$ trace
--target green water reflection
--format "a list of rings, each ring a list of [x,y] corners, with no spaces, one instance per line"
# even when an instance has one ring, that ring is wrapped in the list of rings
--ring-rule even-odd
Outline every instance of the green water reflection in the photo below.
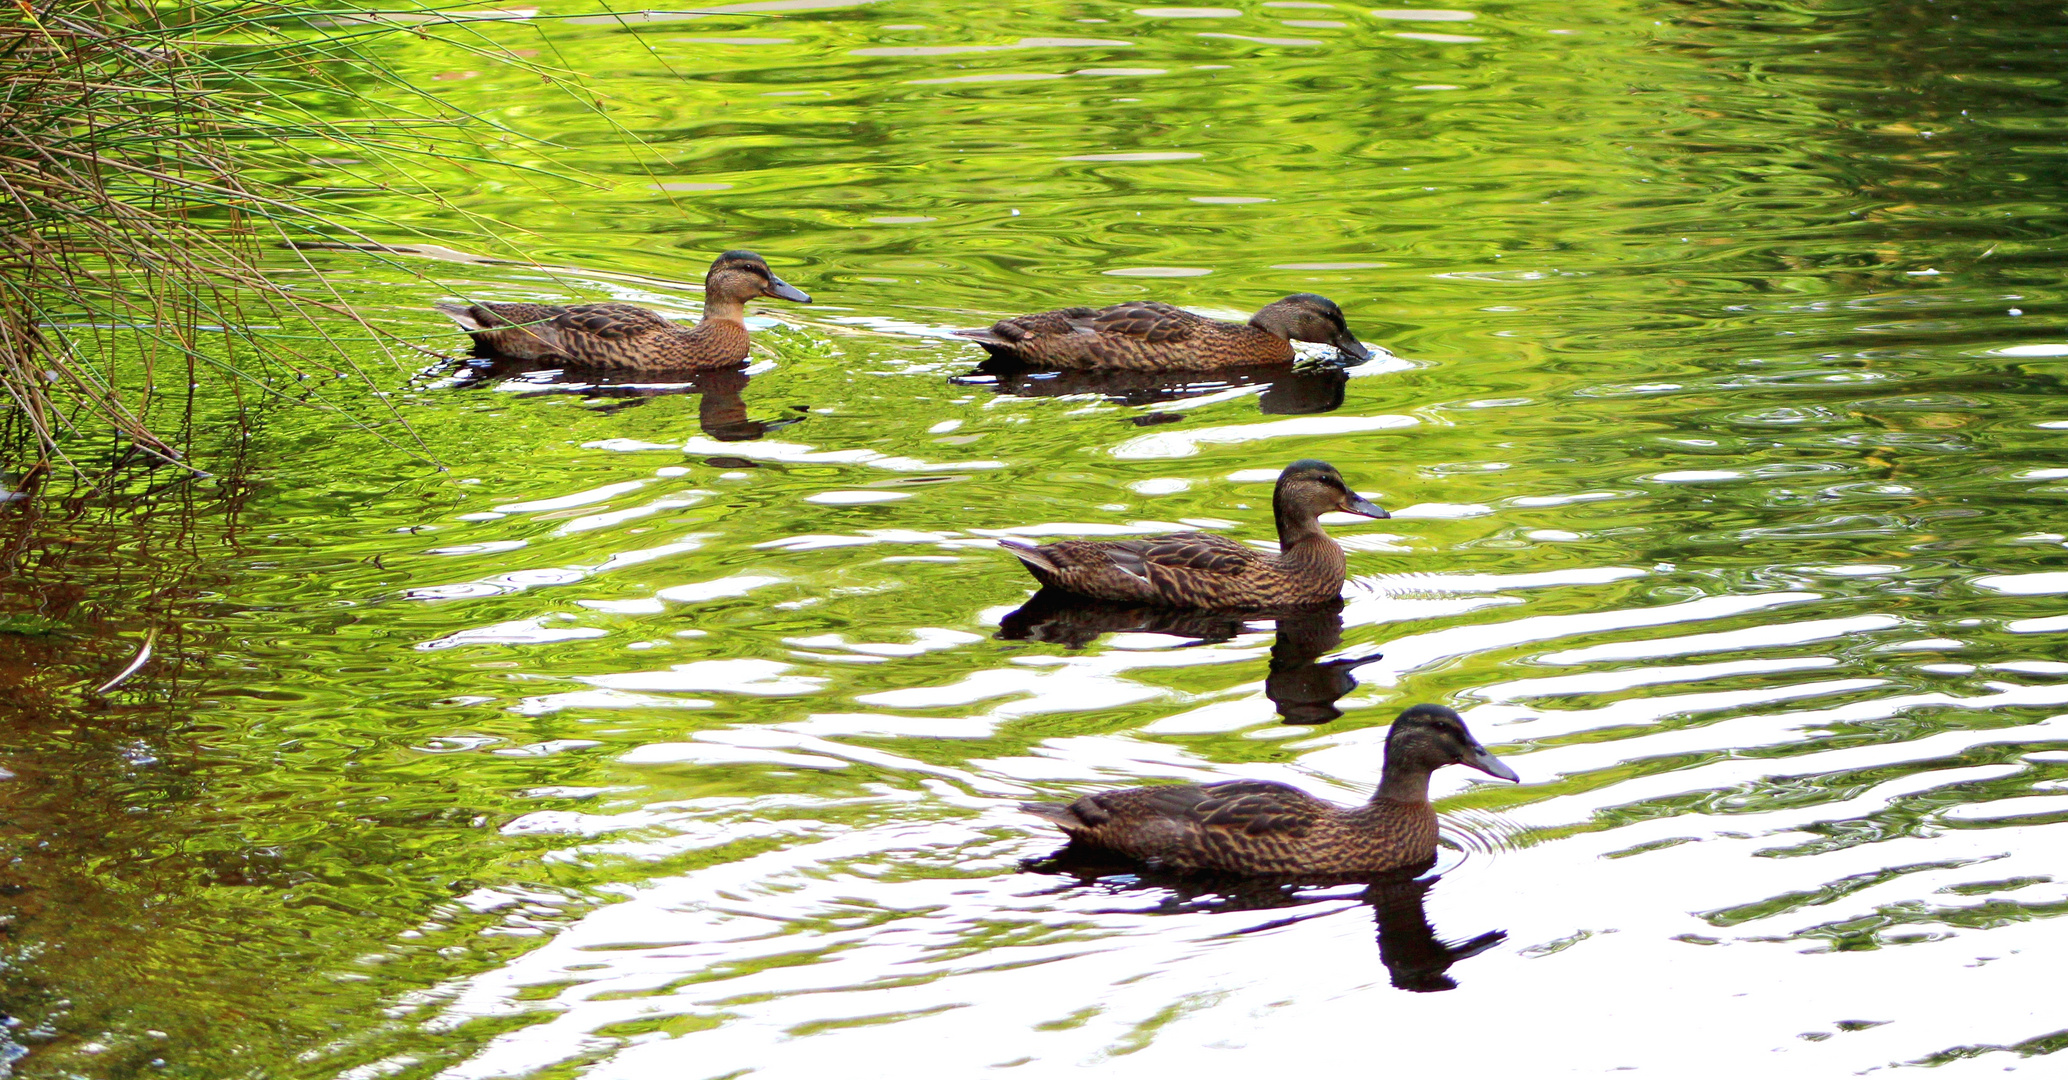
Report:
[[[1377,769],[1374,736],[1402,703],[1444,699],[1531,782],[1515,790],[1451,788],[1460,807],[1535,831],[1486,844],[1431,893],[1432,921],[1475,932],[1504,926],[1513,946],[1463,961],[1444,1027],[1528,1011],[1537,1061],[1580,1068],[1632,1064],[1592,1040],[1595,1011],[1566,1012],[1533,974],[1583,989],[1667,964],[1706,974],[1661,987],[1658,1008],[1730,1008],[1731,994],[1788,981],[1838,988],[1827,1011],[1741,1021],[1717,1059],[1828,1076],[1906,1060],[2041,1068],[2061,1018],[2025,1001],[2033,960],[2060,946],[2057,823],[2066,818],[2059,7],[2029,3],[1502,4],[1441,13],[1315,2],[1187,9],[1044,2],[1018,11],[905,1],[469,24],[480,38],[585,73],[600,106],[542,85],[537,74],[434,40],[397,44],[398,64],[469,111],[554,140],[597,183],[481,171],[425,177],[455,208],[373,199],[396,243],[449,236],[460,210],[505,223],[510,253],[549,267],[403,259],[422,276],[315,253],[325,273],[356,304],[456,346],[429,303],[444,296],[628,300],[694,313],[700,276],[718,250],[748,246],[821,302],[771,311],[746,378],[713,378],[671,393],[568,385],[534,374],[408,381],[399,361],[366,356],[447,471],[319,413],[269,406],[217,475],[0,508],[8,1035],[22,1076],[651,1075],[669,1045],[711,1067],[798,1076],[855,1052],[844,1042],[974,1030],[998,1052],[965,1060],[950,1039],[937,1074],[1021,1057],[1166,1068],[1234,1022],[1213,989],[1233,977],[1172,949],[1168,918],[1118,925],[1113,902],[1031,900],[1014,860],[1045,849],[1005,808],[1020,795],[1203,772],[1287,778],[1352,799]],[[1352,544],[1342,655],[1385,654],[1328,727],[1283,734],[1264,688],[1270,627],[1181,651],[1136,635],[1089,644],[995,640],[1032,583],[988,544],[997,532],[1205,524],[1266,539],[1268,478],[1294,457],[1324,457],[1400,516],[1337,529]],[[1364,338],[1403,357],[1331,385],[1013,386],[966,378],[980,357],[944,331],[1067,303],[1154,297],[1225,314],[1298,290],[1329,295]],[[1103,944],[1087,1003],[1015,1011],[1013,987],[1046,987],[1076,960],[955,990],[963,975],[926,985],[904,961],[862,961],[916,925],[934,936],[927,977]],[[753,945],[739,931],[673,938],[666,912],[760,906],[782,922]],[[1298,924],[1376,970],[1363,914]],[[1876,998],[1875,984],[1958,986],[1965,1005]],[[1152,1003],[1106,987],[1169,970],[1189,983]],[[148,639],[150,660],[103,695]],[[1668,1049],[1620,1046],[1663,1069]]]

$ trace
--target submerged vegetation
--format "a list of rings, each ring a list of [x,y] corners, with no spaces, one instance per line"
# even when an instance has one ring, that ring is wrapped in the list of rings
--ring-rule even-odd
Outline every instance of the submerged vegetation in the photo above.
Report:
[[[350,204],[358,194],[407,195],[446,211],[447,231],[508,237],[509,229],[473,220],[412,179],[427,158],[462,167],[492,160],[486,142],[532,144],[507,127],[472,117],[393,74],[371,47],[398,32],[450,35],[449,43],[536,68],[546,83],[567,83],[567,73],[530,64],[467,33],[468,16],[425,4],[403,12],[340,12],[290,0],[212,0],[175,6],[95,0],[53,0],[35,8],[23,1],[0,14],[0,384],[10,399],[6,456],[79,466],[76,447],[113,436],[113,461],[175,461],[197,431],[197,391],[226,391],[236,419],[252,404],[281,399],[316,405],[403,443],[414,438],[333,334],[370,334],[397,364],[422,352],[352,310],[307,260],[274,252],[344,244],[380,252],[362,231],[375,221]]]

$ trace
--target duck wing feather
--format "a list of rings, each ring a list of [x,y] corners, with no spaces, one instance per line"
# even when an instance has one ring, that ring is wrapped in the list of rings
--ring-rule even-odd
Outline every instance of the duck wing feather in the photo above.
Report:
[[[659,331],[679,329],[674,323],[651,311],[631,304],[615,303],[597,303],[566,308],[553,322],[559,327],[605,340],[619,341],[633,339]]]
[[[1065,336],[1088,329],[1098,312],[1088,307],[1080,306],[1001,319],[985,330],[954,331],[957,335],[1004,345],[1015,345],[1047,337]]]
[[[1240,832],[1252,836],[1277,835],[1289,838],[1305,835],[1317,821],[1337,808],[1285,783],[1255,780],[1235,780],[1206,785],[1159,785],[1095,793],[1076,800],[1067,808],[1079,827],[1100,831],[1125,831],[1153,820],[1177,824],[1190,831],[1206,829]]]
[[[1192,532],[1175,534],[1135,541],[1117,541],[1114,547],[1134,555],[1146,566],[1218,574],[1239,573],[1264,555],[1249,547],[1216,534]]]
[[[1091,794],[1063,807],[1026,806],[1071,834],[1072,839],[1148,861],[1152,866],[1278,872],[1299,866],[1299,849],[1337,809],[1286,784],[1254,780],[1237,780],[1207,785],[1160,785]]]
[[[1123,335],[1154,343],[1178,343],[1192,339],[1209,320],[1171,305],[1153,301],[1133,301],[1110,306],[1097,312],[1089,322],[1089,328],[1096,333]]]
[[[1136,540],[1114,541],[1063,541],[1036,548],[1005,542],[1043,584],[1057,587],[1085,596],[1116,600],[1193,606],[1210,601],[1268,557],[1239,543],[1209,533],[1183,533]]]
[[[1317,822],[1337,808],[1287,784],[1265,781],[1239,780],[1204,786],[1201,790],[1209,796],[1195,807],[1203,827],[1257,837],[1272,836],[1293,840],[1305,836]]]

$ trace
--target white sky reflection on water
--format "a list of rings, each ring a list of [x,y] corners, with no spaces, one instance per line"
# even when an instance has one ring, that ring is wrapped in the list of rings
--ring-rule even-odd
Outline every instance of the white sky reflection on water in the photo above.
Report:
[[[1263,9],[960,10],[801,4],[771,41],[764,20],[698,21],[696,43],[599,23],[562,41],[641,131],[664,130],[687,155],[648,177],[580,119],[560,131],[623,190],[571,194],[555,260],[616,273],[465,264],[483,295],[625,300],[687,315],[706,251],[751,244],[819,303],[756,309],[754,364],[735,385],[515,379],[498,394],[428,393],[410,402],[474,486],[367,478],[368,520],[292,570],[286,601],[331,604],[293,646],[338,672],[329,644],[388,657],[392,673],[350,667],[359,738],[440,805],[352,810],[384,829],[414,829],[466,793],[481,885],[430,893],[383,926],[421,925],[409,962],[345,973],[395,986],[394,1038],[448,1058],[350,1067],[470,1078],[960,1077],[1217,1072],[1832,1078],[1937,1061],[1935,1075],[2060,1072],[2054,986],[2068,883],[2068,622],[2053,265],[2019,206],[2048,205],[2058,13],[2011,5],[2037,29],[1904,24],[1829,7],[1757,17],[1266,4]],[[1357,890],[1312,890],[1277,908],[1021,869],[1057,838],[1012,804],[1143,782],[1270,778],[1348,802],[1373,788],[1391,715],[1416,700],[1451,702],[1526,784],[1448,768],[1433,778],[1456,843],[1425,903],[1438,937],[1509,936],[1448,968],[1455,991],[1413,994]],[[1341,620],[1026,623],[1031,580],[997,542],[1209,529],[1270,550],[1272,480],[1297,457],[1329,459],[1393,520],[1327,518],[1350,562]],[[976,371],[981,350],[950,332],[1057,305],[1153,298],[1236,321],[1294,290],[1333,296],[1376,358],[1354,368],[1264,379],[1010,379]],[[520,221],[531,204],[467,176],[455,191]],[[256,535],[299,535],[322,515],[301,497]],[[1917,100],[1968,110],[1957,130],[1920,127]],[[438,85],[494,112],[492,74]],[[293,704],[238,699],[261,733]],[[1700,100],[1701,153],[1682,137]]]
[[[1389,1068],[1457,1068],[1457,1046],[1471,1045],[1473,1069],[1550,1076],[1630,1068],[1672,1075],[1835,1075],[1989,1038],[2015,1043],[2052,1021],[2027,987],[2048,975],[2042,925],[2002,924],[1972,944],[1830,952],[1842,928],[1924,895],[1949,913],[1988,903],[1995,880],[2027,903],[2068,900],[2050,876],[2068,851],[2031,817],[2062,811],[2058,795],[1950,806],[1922,834],[1783,858],[1774,855],[1826,842],[1819,823],[1871,817],[1960,786],[2018,776],[2024,760],[1902,771],[2012,740],[2068,743],[2068,716],[1895,743],[1814,746],[1827,730],[1929,705],[1971,710],[2068,703],[2068,686],[2005,684],[1979,696],[1892,693],[1887,679],[1845,677],[1838,658],[1800,651],[1904,629],[1904,620],[1877,615],[1816,619],[1820,593],[1785,591],[1568,614],[1529,614],[1567,589],[1613,586],[1645,572],[1615,567],[1519,574],[1401,574],[1362,578],[1344,622],[1370,626],[1417,592],[1504,602],[1490,622],[1395,636],[1361,676],[1372,687],[1456,658],[1520,648],[1547,674],[1487,684],[1468,720],[1533,785],[1596,774],[1642,755],[1707,757],[1707,763],[1507,807],[1500,815],[1524,846],[1465,856],[1430,892],[1428,917],[1447,940],[1505,928],[1506,942],[1453,968],[1460,992],[1417,996],[1390,988],[1369,910],[1348,894],[1295,909],[1155,916],[1155,893],[1108,894],[1012,866],[1056,846],[1045,827],[1011,809],[1018,798],[1146,779],[1279,778],[1339,800],[1356,800],[1374,780],[1384,727],[1296,734],[1296,760],[1229,766],[1126,733],[1045,739],[1028,753],[949,767],[837,740],[984,739],[1015,718],[1183,698],[1142,679],[1173,666],[1259,662],[1270,626],[1220,646],[1129,648],[1019,658],[950,683],[857,695],[880,713],[820,712],[797,722],[715,731],[622,754],[626,769],[762,765],[816,771],[871,765],[915,778],[917,789],[872,786],[873,823],[852,827],[758,816],[727,799],[613,819],[535,814],[516,828],[586,838],[551,858],[646,857],[762,835],[785,847],[635,884],[511,963],[451,988],[442,1023],[539,1011],[546,1019],[499,1036],[444,1077],[480,1080],[586,1059],[585,1079],[699,1076],[965,1075],[1010,1063],[1034,1076],[1096,1065],[1102,1074],[1157,1076],[1263,1054],[1286,1070],[1336,1068],[1355,1047],[1384,1046]],[[814,692],[777,665],[727,672],[692,666],[585,680],[625,691]],[[1797,807],[1733,803],[1732,791],[1852,773],[1864,778],[1850,797]],[[921,629],[915,643],[852,644],[837,634],[796,643],[895,661],[985,644],[961,632]],[[1181,721],[1142,728],[1295,734],[1260,722],[1259,683],[1191,707],[1228,713],[1228,723]],[[1699,796],[1711,807],[1528,842],[1526,830],[1568,830],[1639,803]],[[1506,703],[1565,701],[1643,687],[1648,695],[1583,707],[1519,709]],[[1658,728],[1638,741],[1537,743],[1634,725]],[[1735,1032],[1690,1063],[1689,1024]],[[1681,634],[1565,649],[1561,642],[1661,628]],[[1438,773],[1438,795],[1483,789],[1476,774]],[[977,716],[900,717],[898,710],[974,709]],[[1703,682],[1768,679],[1767,686],[1703,691]],[[1740,747],[1787,748],[1787,757],[1739,757]],[[1773,621],[1732,631],[1701,627],[1751,617]],[[1559,1068],[1543,1070],[1543,1044],[1562,1046]],[[1694,728],[1667,722],[1711,713],[1720,719]],[[1583,1017],[1543,1002],[1586,1000]],[[1945,935],[1927,919],[1920,941]]]

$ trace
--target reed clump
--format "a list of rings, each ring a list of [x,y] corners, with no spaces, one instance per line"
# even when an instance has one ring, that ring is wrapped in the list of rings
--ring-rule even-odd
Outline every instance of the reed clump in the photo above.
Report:
[[[323,9],[293,0],[211,0],[179,5],[92,0],[13,0],[0,7],[0,385],[13,445],[0,445],[0,456],[33,458],[33,469],[76,464],[67,450],[90,440],[116,439],[117,459],[175,461],[193,434],[194,394],[230,391],[240,410],[257,400],[293,400],[328,409],[399,442],[415,438],[330,335],[370,336],[399,356],[405,344],[357,316],[295,252],[341,245],[372,250],[365,213],[302,183],[313,166],[349,176],[352,191],[440,200],[411,178],[422,159],[492,161],[491,144],[530,140],[453,108],[395,77],[374,48],[386,37],[450,32],[447,43],[510,57],[468,26],[481,18],[430,7],[377,13]],[[456,209],[450,219],[463,234],[471,223]]]

